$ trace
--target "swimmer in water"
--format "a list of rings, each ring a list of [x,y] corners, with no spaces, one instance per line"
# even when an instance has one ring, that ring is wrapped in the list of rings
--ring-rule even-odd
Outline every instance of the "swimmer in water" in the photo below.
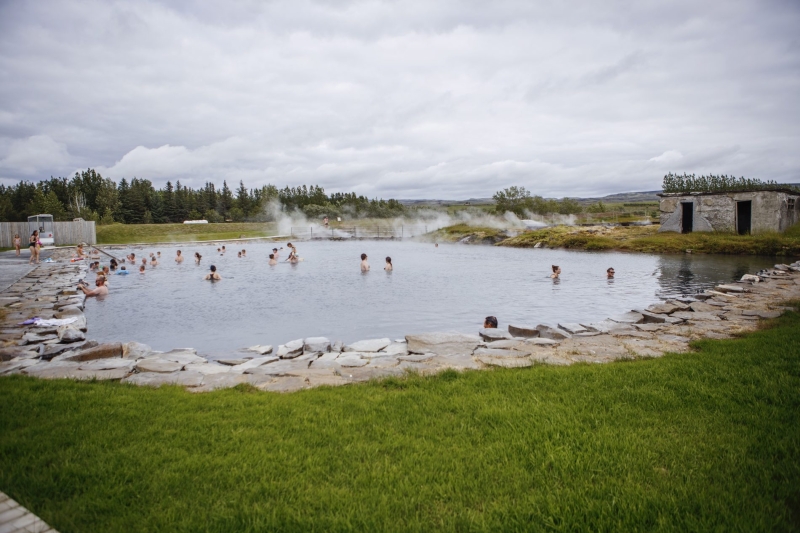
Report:
[[[182,255],[181,250],[177,250],[176,255],[175,262],[179,264],[180,264],[184,261],[184,257]]]
[[[146,266],[147,264],[147,260],[146,258],[142,258],[142,266]]]
[[[139,269],[139,273],[141,274],[145,274],[146,269],[145,264],[142,264]]]
[[[136,262],[135,253],[132,253],[127,256],[126,257],[129,262],[133,264],[137,263]]]
[[[275,260],[277,261],[279,258],[279,252],[278,248],[273,248],[272,250],[274,257]]]
[[[496,329],[498,326],[498,322],[496,317],[492,316],[487,316],[485,319],[483,327],[485,329]]]
[[[110,262],[110,269],[112,270],[116,270],[118,267],[119,266],[117,260],[112,258]]]
[[[108,294],[108,289],[105,285],[105,276],[98,276],[95,282],[97,288],[93,289],[89,289],[87,285],[82,282],[79,283],[78,288],[83,291],[86,296],[103,296]]]
[[[207,280],[216,281],[221,280],[221,276],[217,273],[216,268],[216,266],[212,265],[210,267],[210,273],[205,276],[203,280]]]
[[[272,266],[277,265],[277,261],[274,254],[270,254],[269,257],[269,265]]]
[[[222,253],[223,255],[226,251],[226,248],[223,244],[222,249]]]
[[[237,257],[240,258],[242,257],[242,254],[240,250],[237,254]]]
[[[613,267],[611,267],[607,269],[607,278],[609,279],[613,279],[615,274],[615,271]]]
[[[363,253],[361,255],[361,272],[367,272],[371,269],[367,260],[367,254]]]
[[[561,273],[561,271],[560,267],[556,265],[552,265],[552,274],[549,276],[554,279],[558,279]]]
[[[386,260],[386,264],[384,268],[385,271],[389,272],[393,270],[393,267],[391,257],[388,257],[388,256],[384,259]]]
[[[246,257],[246,250],[244,249],[242,249],[241,254],[242,257]]]
[[[198,253],[200,252],[195,252],[194,257],[195,255],[195,260],[196,264],[200,264],[201,258],[202,258],[201,254]]]
[[[158,260],[156,256],[153,256],[151,259],[151,261],[150,265],[153,266],[153,267],[158,265]]]

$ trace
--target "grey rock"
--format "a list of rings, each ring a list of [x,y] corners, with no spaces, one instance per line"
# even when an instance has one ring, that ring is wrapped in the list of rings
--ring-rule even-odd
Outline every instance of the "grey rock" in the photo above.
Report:
[[[561,329],[568,332],[568,333],[573,334],[584,333],[588,331],[588,330],[579,324],[575,323],[559,323],[558,326]]]
[[[24,370],[25,368],[39,364],[41,363],[35,359],[23,359],[21,360],[4,362],[0,362],[0,375],[8,375],[18,373]]]
[[[230,373],[231,368],[230,366],[212,363],[192,363],[185,365],[184,370],[198,372],[204,375],[209,375]]]
[[[127,359],[136,360],[149,356],[152,352],[152,348],[148,345],[136,342],[129,342],[124,344],[123,345],[123,350],[122,357]]]
[[[522,325],[509,325],[508,328],[509,333],[516,337],[530,338],[539,336],[539,332],[534,326]]]
[[[180,349],[158,354],[159,357],[168,361],[172,361],[183,365],[195,363],[195,364],[202,363],[207,363],[206,359],[196,354],[195,350],[191,349]]]
[[[402,342],[394,342],[379,352],[387,355],[404,355],[408,353],[408,344],[404,341]]]
[[[779,311],[761,311],[747,310],[743,310],[742,313],[745,316],[757,316],[761,318],[768,319],[777,318],[783,314]]]
[[[616,317],[612,317],[610,320],[620,323],[629,324],[636,324],[644,322],[644,317],[642,314],[634,312],[629,312],[622,315]]]
[[[643,317],[643,321],[640,323],[647,324],[662,324],[666,322],[669,317],[668,315],[655,313],[643,310],[634,310],[634,312],[641,314]]]
[[[171,373],[183,370],[184,364],[162,359],[157,357],[152,358],[147,358],[136,361],[135,366],[136,370],[143,373]]]
[[[774,265],[774,267],[776,270],[787,271],[790,269],[789,265],[783,264],[778,264]]]
[[[336,364],[341,367],[359,367],[367,365],[369,361],[360,357],[360,354],[348,354],[350,353],[342,355],[336,359]]]
[[[701,302],[692,302],[690,305],[691,310],[695,312],[717,312],[720,310],[716,306]]]
[[[485,356],[477,356],[476,359],[487,366],[491,366],[507,368],[514,368],[529,367],[533,365],[533,361],[529,357],[519,358],[509,358]]]
[[[747,291],[744,286],[726,284],[715,287],[715,290],[724,293],[743,293]]]
[[[280,392],[285,393],[297,391],[309,387],[309,385],[304,378],[291,376],[292,377],[282,377],[259,386],[262,390],[272,392]]]
[[[389,346],[392,342],[390,338],[383,338],[379,339],[373,339],[358,341],[344,347],[343,352],[377,352]]]
[[[325,337],[309,337],[304,340],[303,353],[326,352],[330,351],[331,347],[331,341]]]
[[[699,312],[682,311],[673,313],[672,317],[687,320],[696,320],[717,321],[721,320],[717,315],[709,313]]]
[[[484,356],[495,358],[504,358],[508,357],[515,358],[526,357],[530,355],[530,353],[521,351],[501,349],[483,348],[478,348],[474,351],[473,355],[477,357]]]
[[[282,360],[269,364],[259,366],[246,371],[246,374],[266,376],[289,376],[304,375],[309,369],[309,361],[299,361],[295,358],[290,360]]]
[[[204,378],[202,374],[195,372],[176,372],[170,373],[144,372],[131,375],[122,380],[122,382],[142,386],[158,387],[164,385],[178,385],[188,387],[196,387],[203,384]]]
[[[83,332],[79,329],[74,327],[70,323],[70,325],[59,326],[57,334],[60,343],[72,343],[80,341],[85,340],[85,336]]]
[[[255,358],[230,368],[230,373],[244,373],[247,371],[266,364],[272,363],[278,360],[280,358],[278,356],[270,355],[261,357]]]
[[[508,350],[517,348],[523,345],[528,339],[508,339],[504,340],[493,341],[486,343],[486,348],[493,349],[503,349]]]
[[[379,359],[389,357],[389,354],[382,352],[346,352],[344,356],[356,355],[364,359]]]
[[[294,358],[302,355],[304,343],[303,339],[298,339],[279,346],[276,354],[279,358],[286,359]]]
[[[344,345],[343,341],[339,340],[336,340],[331,346],[331,352],[335,352],[340,353],[343,351]]]
[[[55,313],[55,317],[59,319],[68,318],[74,316],[82,316],[83,312],[81,308],[82,306],[77,305],[63,306],[59,311]]]
[[[69,352],[83,348],[88,348],[86,341],[79,341],[71,344],[54,344],[46,346],[40,355],[43,360],[53,360],[63,355],[61,354],[68,354]]]
[[[537,325],[537,329],[540,333],[540,337],[552,339],[557,340],[561,340],[571,338],[571,334],[563,330],[545,325]]]
[[[247,347],[247,351],[255,352],[261,355],[271,354],[273,350],[273,345],[256,345],[248,348]]]
[[[99,359],[80,363],[79,370],[92,370],[96,371],[101,370],[126,369],[131,372],[135,364],[135,361],[118,358],[111,358],[107,359]]]
[[[479,334],[482,339],[488,341],[504,340],[508,340],[513,339],[513,335],[510,332],[498,329],[499,328],[483,328],[479,330]]]
[[[242,374],[220,373],[222,374],[217,374],[205,375],[202,384],[197,390],[204,392],[227,388],[231,388],[243,383],[250,383],[252,378],[248,375]]]
[[[19,357],[23,357],[36,352],[19,347],[7,347],[5,348],[0,348],[0,361],[9,361],[15,358]]]
[[[396,358],[401,361],[418,363],[430,361],[438,355],[434,353],[427,353],[421,354],[411,353],[405,356],[401,355]],[[456,354],[446,354],[446,356],[458,355]]]
[[[536,346],[555,346],[561,343],[557,340],[548,338],[530,338],[525,340],[525,344],[530,344]]]
[[[69,360],[78,362],[104,358],[121,357],[122,355],[122,343],[104,343],[91,348],[86,348],[70,356]]]
[[[411,335],[406,336],[409,353],[415,353],[419,354],[432,353],[436,355],[469,355],[481,342],[481,338],[476,335],[472,335],[457,333],[423,333],[425,334]]]
[[[58,339],[57,334],[35,335],[37,334],[26,333],[22,338],[17,344],[20,346],[24,346],[30,344],[35,344],[50,340],[54,340]]]
[[[216,360],[217,362],[223,365],[231,366],[235,366],[240,365],[252,359],[252,357],[245,358],[223,359]]]
[[[647,309],[648,312],[656,314],[670,314],[676,311],[682,310],[682,306],[677,305],[670,303],[660,303],[649,306]]]

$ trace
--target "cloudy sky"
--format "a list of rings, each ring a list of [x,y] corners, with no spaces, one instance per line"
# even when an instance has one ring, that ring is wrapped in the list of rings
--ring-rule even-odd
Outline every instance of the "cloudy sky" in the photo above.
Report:
[[[585,196],[659,188],[665,172],[722,173],[800,183],[800,3],[796,0],[557,1],[341,0],[147,2],[137,1],[1,0],[0,5],[0,183],[71,175],[76,169],[95,168],[108,178],[147,178],[160,188],[168,179],[196,187],[208,180],[254,186],[320,184],[330,192],[354,190],[372,197],[457,199],[489,196],[499,188],[518,184],[545,196]]]

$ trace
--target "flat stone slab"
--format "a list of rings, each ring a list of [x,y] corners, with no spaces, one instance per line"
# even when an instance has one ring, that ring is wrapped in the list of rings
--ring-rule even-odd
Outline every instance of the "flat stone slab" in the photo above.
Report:
[[[225,373],[230,373],[232,367],[230,366],[212,363],[191,363],[184,366],[185,371],[194,371],[204,375],[220,374]]]
[[[205,375],[201,385],[196,388],[197,392],[207,392],[220,389],[231,388],[243,383],[251,383],[252,376],[245,374],[238,374],[225,373],[221,374],[217,374]]]
[[[539,337],[539,332],[535,326],[531,325],[508,325],[508,331],[515,337],[524,337],[522,338]]]
[[[629,312],[609,319],[615,322],[629,324],[636,324],[644,322],[644,317],[642,314],[635,312]]]
[[[225,359],[220,359],[216,361],[223,365],[231,366],[235,366],[240,365],[252,359],[252,357],[246,357],[248,358]]]
[[[244,373],[260,366],[278,361],[280,357],[271,355],[267,355],[249,360],[237,365],[231,367],[229,371],[232,373]]]
[[[584,333],[588,331],[587,329],[579,324],[575,323],[559,323],[558,326],[561,329],[571,334],[575,334]]]
[[[130,342],[123,344],[122,358],[137,360],[149,356],[152,352],[152,348],[148,345],[136,342]]]
[[[381,353],[389,355],[403,355],[408,353],[408,344],[405,342],[394,342],[382,350],[381,349]]]
[[[540,337],[555,340],[561,340],[570,338],[571,334],[568,332],[559,328],[555,328],[545,325],[538,325],[537,328]]]
[[[514,350],[501,349],[483,348],[477,348],[473,353],[473,356],[478,357],[483,356],[497,358],[515,358],[526,357],[530,355],[530,352],[526,352]]]
[[[427,353],[423,354],[409,354],[404,356],[402,355],[397,357],[398,360],[408,362],[412,362],[419,363],[428,361],[432,359],[437,356],[437,354],[431,353]],[[457,354],[451,354],[446,356],[452,356]],[[462,353],[457,355],[463,355]]]
[[[676,318],[680,318],[685,320],[700,321],[717,321],[722,320],[716,314],[700,312],[680,311],[672,314],[672,316]]]
[[[246,371],[247,374],[263,376],[285,376],[300,375],[309,370],[309,364],[307,361],[287,360],[282,360],[276,362],[252,368]]]
[[[135,367],[139,372],[146,373],[172,373],[182,370],[185,365],[180,363],[159,358],[146,358],[137,361]]]
[[[516,368],[529,367],[533,365],[533,361],[530,357],[520,358],[510,358],[486,356],[476,356],[476,358],[480,363],[489,366],[508,368]]]
[[[743,286],[737,285],[726,284],[720,285],[715,287],[715,290],[720,292],[727,293],[744,293],[747,289]]]
[[[513,339],[513,335],[510,332],[498,329],[499,328],[481,328],[479,332],[480,337],[486,341],[508,340]]]
[[[82,350],[71,356],[69,360],[74,361],[85,361],[97,359],[108,358],[121,357],[123,352],[122,343],[105,343],[94,347]]]
[[[360,354],[344,354],[336,359],[336,365],[343,367],[359,367],[367,365],[369,362],[368,360],[361,357]]]
[[[172,351],[158,354],[159,358],[183,364],[184,365],[194,363],[207,363],[206,359],[195,354],[193,350],[174,350]]]
[[[296,339],[298,340],[291,341],[285,344],[278,347],[276,354],[279,358],[286,359],[294,358],[299,356],[303,354],[304,339]]]
[[[177,385],[187,387],[196,387],[202,385],[204,378],[202,374],[195,372],[178,371],[171,373],[146,372],[133,374],[122,380],[122,382],[142,386],[158,387],[164,385]]]
[[[393,342],[388,338],[382,338],[380,339],[374,339],[358,341],[344,347],[343,352],[377,352],[386,348]]]
[[[247,351],[255,352],[261,355],[271,354],[273,350],[273,345],[256,345],[247,348]]]
[[[303,349],[304,353],[317,352],[329,352],[331,347],[331,342],[328,338],[324,337],[309,337],[304,340],[304,345]]]
[[[648,312],[656,314],[670,314],[676,311],[682,310],[683,306],[678,305],[671,303],[658,303],[650,306],[646,309]]]
[[[774,311],[752,310],[743,310],[741,315],[746,316],[753,317],[753,316],[767,319],[770,318],[777,318],[782,315],[780,311]]]
[[[466,334],[441,332],[443,333],[428,333],[406,336],[409,352],[419,354],[432,353],[438,355],[446,355],[471,354],[476,347],[481,343],[481,338],[477,335],[472,335]]]
[[[135,364],[135,361],[118,358],[109,358],[105,359],[101,359],[80,363],[79,370],[91,370],[96,371],[103,370],[126,369],[131,372]]]

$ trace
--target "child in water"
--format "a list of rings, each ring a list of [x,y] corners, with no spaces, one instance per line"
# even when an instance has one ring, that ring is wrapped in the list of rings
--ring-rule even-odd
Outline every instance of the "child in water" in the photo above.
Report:
[[[200,262],[202,257],[200,253],[199,255],[199,252],[195,252],[195,260],[196,264],[199,264]]]
[[[277,259],[276,259],[274,254],[270,254],[269,257],[269,265],[272,266],[277,265]]]
[[[386,264],[384,268],[385,271],[389,272],[393,270],[393,267],[391,257],[388,257],[388,256],[384,259],[386,260]]]
[[[561,271],[560,267],[556,265],[552,265],[552,274],[549,276],[554,279],[558,279],[560,275]]]
[[[361,272],[367,272],[371,269],[367,261],[367,254],[363,253],[361,255]]]

